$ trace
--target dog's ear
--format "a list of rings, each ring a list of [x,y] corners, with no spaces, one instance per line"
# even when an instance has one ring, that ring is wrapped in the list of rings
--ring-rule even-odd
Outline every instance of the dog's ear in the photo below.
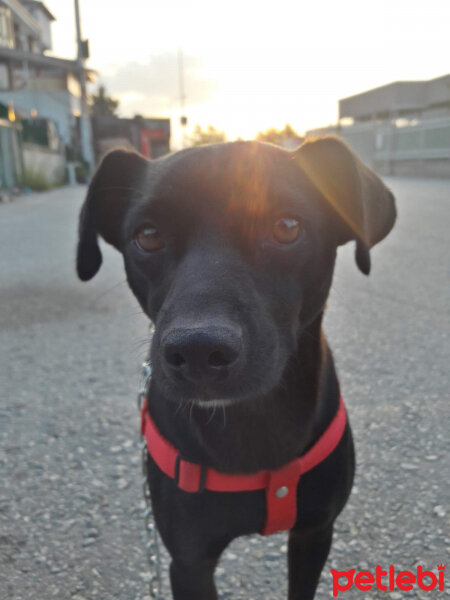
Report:
[[[131,199],[139,190],[139,181],[150,161],[137,153],[123,150],[114,150],[105,156],[97,170],[90,184],[86,199],[81,210],[79,222],[79,238],[77,250],[77,272],[80,279],[86,281],[92,278],[98,271],[102,262],[102,257],[98,241],[98,235],[102,236],[105,241],[118,248],[120,243],[120,227],[125,210]]]
[[[396,217],[396,212],[394,196],[377,175],[363,163],[342,140],[332,137],[307,139],[299,149],[295,151],[295,160],[314,186],[326,200],[337,218],[336,222],[338,239],[338,244],[343,244],[351,240],[356,240],[355,260],[360,270],[365,274],[369,274],[371,267],[369,249],[384,238],[393,227]]]

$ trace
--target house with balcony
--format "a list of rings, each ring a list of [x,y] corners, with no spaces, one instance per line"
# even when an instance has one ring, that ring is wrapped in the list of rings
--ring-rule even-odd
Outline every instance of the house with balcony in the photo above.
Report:
[[[47,160],[33,159],[36,164],[32,168],[47,171],[46,175],[54,183],[64,175],[66,150],[75,161],[81,153],[81,127],[80,118],[82,111],[81,76],[88,77],[93,74],[84,68],[80,61],[63,59],[49,55],[52,47],[51,25],[55,18],[42,1],[30,0],[0,0],[0,102],[3,107],[3,114],[10,123],[20,116],[21,123],[30,120],[39,120],[50,135],[38,138],[53,140],[47,150],[52,153],[52,161],[48,155]],[[28,127],[28,131],[38,130],[40,127]],[[25,151],[25,169],[27,169],[27,159]]]

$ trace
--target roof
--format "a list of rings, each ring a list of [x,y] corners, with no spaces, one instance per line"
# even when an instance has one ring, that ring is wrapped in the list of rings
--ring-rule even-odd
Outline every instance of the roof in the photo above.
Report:
[[[72,60],[59,58],[37,53],[33,53],[17,49],[13,49],[5,47],[0,47],[0,58],[4,58],[21,61],[26,61],[30,64],[38,65],[44,67],[50,67],[59,68],[69,72],[78,73],[83,69],[88,74],[96,74],[95,70],[82,67],[77,60]]]
[[[22,4],[26,7],[31,7],[39,9],[46,14],[47,17],[52,21],[56,21],[56,18],[54,16],[45,5],[44,3],[36,0],[20,0]]]
[[[393,112],[404,113],[420,110],[450,102],[450,73],[430,80],[397,81],[339,100],[339,119],[350,117],[356,119],[362,119]]]

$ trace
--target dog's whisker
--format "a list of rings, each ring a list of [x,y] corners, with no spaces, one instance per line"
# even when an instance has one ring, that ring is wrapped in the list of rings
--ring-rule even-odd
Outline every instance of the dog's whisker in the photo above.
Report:
[[[149,339],[147,336],[143,336],[136,339],[135,339],[133,343],[138,344],[144,344],[144,343],[148,345],[150,340]]]
[[[213,419],[216,412],[217,406],[215,403],[212,408],[210,417],[209,418],[206,422],[206,425],[210,425],[209,424]]]
[[[142,348],[143,346],[148,347],[149,343],[149,339],[147,338],[143,338],[134,341],[130,343],[130,347],[138,348]]]
[[[145,312],[141,309],[139,309],[128,313],[124,313],[124,316],[134,317],[140,315],[141,315],[148,318],[148,317]]]
[[[177,406],[174,413],[174,416],[177,416],[178,414],[182,409],[183,402],[179,401],[181,402],[178,402]]]
[[[102,292],[97,296],[92,299],[92,303],[96,303],[106,295],[116,289],[120,286],[128,282],[125,278]]]
[[[144,342],[135,342],[128,345],[128,352],[132,354],[134,358],[135,357],[139,357],[143,359],[138,362],[143,363],[141,362],[146,362],[147,356],[147,350],[148,344]]]

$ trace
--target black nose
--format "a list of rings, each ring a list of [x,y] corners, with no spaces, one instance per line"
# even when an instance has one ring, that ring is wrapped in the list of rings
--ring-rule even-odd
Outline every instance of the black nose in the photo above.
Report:
[[[198,328],[177,328],[169,330],[162,339],[162,352],[166,368],[193,381],[214,379],[220,376],[226,376],[237,365],[241,352],[241,338],[240,333],[229,327],[200,327]]]

